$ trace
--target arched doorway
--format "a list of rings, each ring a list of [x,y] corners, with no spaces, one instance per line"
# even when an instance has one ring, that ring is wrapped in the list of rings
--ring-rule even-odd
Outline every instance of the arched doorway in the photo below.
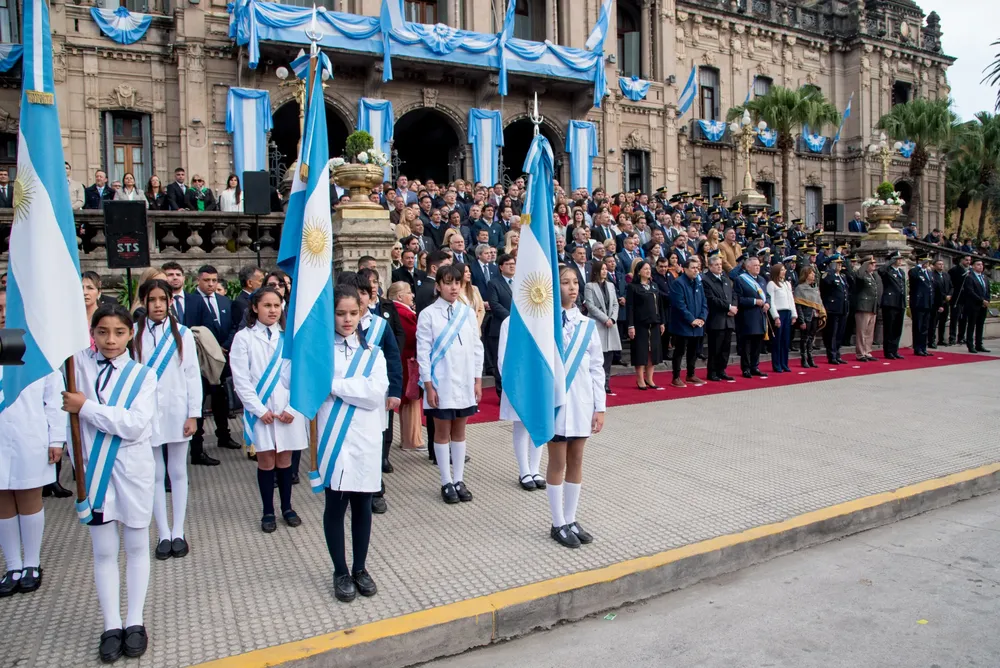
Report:
[[[895,190],[900,193],[900,196],[904,203],[902,207],[902,213],[908,220],[910,217],[910,201],[912,197],[912,187],[908,180],[903,179],[894,184]]]
[[[446,115],[439,111],[429,108],[418,108],[406,113],[395,122],[393,148],[400,163],[398,173],[423,181],[433,179],[440,184],[459,178],[463,175],[463,155],[460,149],[459,138],[453,123]]]
[[[281,106],[273,113],[271,139],[277,147],[277,158],[281,173],[278,180],[285,171],[297,158],[298,143],[300,138],[299,113],[299,103],[293,100]],[[350,130],[348,125],[339,113],[331,105],[326,104],[326,113],[329,153],[331,157],[336,157],[342,154]]]
[[[534,125],[528,118],[522,118],[508,125],[504,130],[503,163],[503,172],[501,176],[506,184],[518,178],[523,172],[524,163],[534,136]],[[540,128],[541,133],[550,143],[555,161],[555,175],[557,179],[561,178],[560,171],[561,163],[560,156],[562,152],[558,138],[552,130],[543,124]]]

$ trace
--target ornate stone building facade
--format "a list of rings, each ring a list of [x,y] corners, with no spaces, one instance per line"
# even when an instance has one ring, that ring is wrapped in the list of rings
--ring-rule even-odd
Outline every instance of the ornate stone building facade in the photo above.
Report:
[[[879,181],[881,165],[864,154],[878,118],[896,103],[915,97],[948,97],[946,69],[953,60],[941,53],[939,18],[933,13],[927,16],[909,0],[616,0],[605,45],[608,92],[600,109],[593,108],[591,83],[511,73],[509,95],[499,97],[497,70],[393,57],[394,80],[382,83],[382,55],[329,51],[335,73],[326,90],[332,154],[336,154],[356,120],[358,99],[362,96],[391,99],[396,117],[394,149],[398,170],[411,176],[439,178],[472,177],[467,125],[469,107],[501,109],[506,143],[501,156],[509,175],[518,172],[530,139],[529,100],[537,91],[562,180],[570,174],[564,150],[569,119],[587,119],[597,123],[599,148],[594,163],[594,182],[613,192],[631,188],[724,192],[731,196],[742,187],[743,164],[727,134],[718,142],[707,141],[695,120],[724,119],[728,109],[774,85],[814,85],[842,111],[853,94],[853,110],[838,143],[814,154],[800,144],[791,162],[789,211],[815,225],[825,202],[844,202],[850,213]],[[269,89],[273,108],[272,161],[275,177],[293,158],[299,133],[296,85],[279,81],[275,70],[293,60],[301,45],[264,42],[257,70],[247,67],[247,50],[230,39],[226,0],[127,0],[128,8],[154,15],[146,37],[127,47],[102,36],[85,3],[52,0],[51,19],[57,88],[64,144],[75,178],[90,184],[97,168],[115,175],[131,170],[143,184],[152,172],[168,183],[176,166],[204,175],[213,188],[221,187],[232,168],[232,142],[225,130],[227,91],[232,86]],[[601,0],[516,0],[515,36],[582,49],[598,17]],[[406,18],[484,33],[498,33],[503,22],[504,0],[405,0]],[[20,80],[10,72],[0,87],[0,160],[13,164]],[[924,184],[923,228],[944,225],[944,168],[935,156],[928,166]],[[762,147],[752,157],[757,186],[775,205],[781,190],[780,157]],[[325,0],[327,9],[377,17],[381,0]],[[692,110],[678,118],[677,99],[694,65],[700,85]],[[635,75],[651,83],[645,99],[633,102],[619,91],[619,78]],[[889,169],[905,194],[907,161],[898,155]],[[17,17],[10,11],[12,39],[17,42]]]

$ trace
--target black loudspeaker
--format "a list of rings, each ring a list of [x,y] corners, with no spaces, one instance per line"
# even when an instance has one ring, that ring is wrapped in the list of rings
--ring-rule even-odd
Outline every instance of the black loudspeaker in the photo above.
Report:
[[[266,215],[270,213],[270,186],[269,175],[267,171],[244,171],[242,180],[243,188],[243,209],[245,214],[256,215]]]
[[[844,204],[840,203],[832,203],[823,205],[823,231],[829,233],[846,232],[845,209]]]
[[[106,201],[103,207],[108,267],[112,269],[146,268],[150,266],[149,245],[146,218],[146,201]]]

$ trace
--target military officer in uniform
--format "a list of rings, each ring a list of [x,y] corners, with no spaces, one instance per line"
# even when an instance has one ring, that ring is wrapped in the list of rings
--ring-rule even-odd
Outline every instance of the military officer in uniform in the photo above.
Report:
[[[821,295],[827,314],[827,324],[824,331],[828,363],[836,365],[848,363],[841,357],[840,351],[850,305],[848,285],[842,273],[843,259],[839,254],[833,254],[828,259],[828,268],[821,282]]]
[[[934,300],[934,291],[933,280],[930,270],[930,256],[922,255],[917,258],[917,263],[909,272],[909,300],[912,324],[912,336],[914,355],[919,356],[932,356],[927,351],[932,308]]]
[[[933,349],[946,344],[945,331],[948,318],[948,310],[951,302],[952,288],[951,277],[944,269],[944,260],[939,257],[933,262],[931,275],[934,286],[934,296],[931,314],[931,320],[929,328],[929,336],[928,347]]]
[[[857,359],[862,362],[877,361],[872,354],[872,347],[879,300],[878,279],[874,257],[870,256],[864,259],[860,270],[853,274],[852,288],[855,317],[855,343]]]
[[[887,263],[879,271],[883,285],[883,293],[880,305],[883,313],[883,344],[884,358],[889,360],[902,359],[898,352],[899,343],[902,331],[903,320],[906,304],[906,277],[902,268],[905,261],[898,251],[888,257]]]

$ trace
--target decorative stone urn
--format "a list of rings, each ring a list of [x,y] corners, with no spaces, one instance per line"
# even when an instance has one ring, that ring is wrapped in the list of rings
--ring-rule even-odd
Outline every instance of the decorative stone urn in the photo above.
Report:
[[[869,231],[865,239],[890,240],[894,240],[901,239],[903,236],[900,231],[896,229],[892,226],[892,222],[901,214],[902,208],[897,205],[880,205],[878,206],[869,207],[867,212],[869,220],[874,222],[878,225]]]
[[[356,209],[384,209],[381,205],[372,203],[369,198],[370,192],[383,182],[385,168],[371,164],[349,163],[333,168],[333,177],[336,184],[348,190],[350,194],[350,203],[345,206]]]

